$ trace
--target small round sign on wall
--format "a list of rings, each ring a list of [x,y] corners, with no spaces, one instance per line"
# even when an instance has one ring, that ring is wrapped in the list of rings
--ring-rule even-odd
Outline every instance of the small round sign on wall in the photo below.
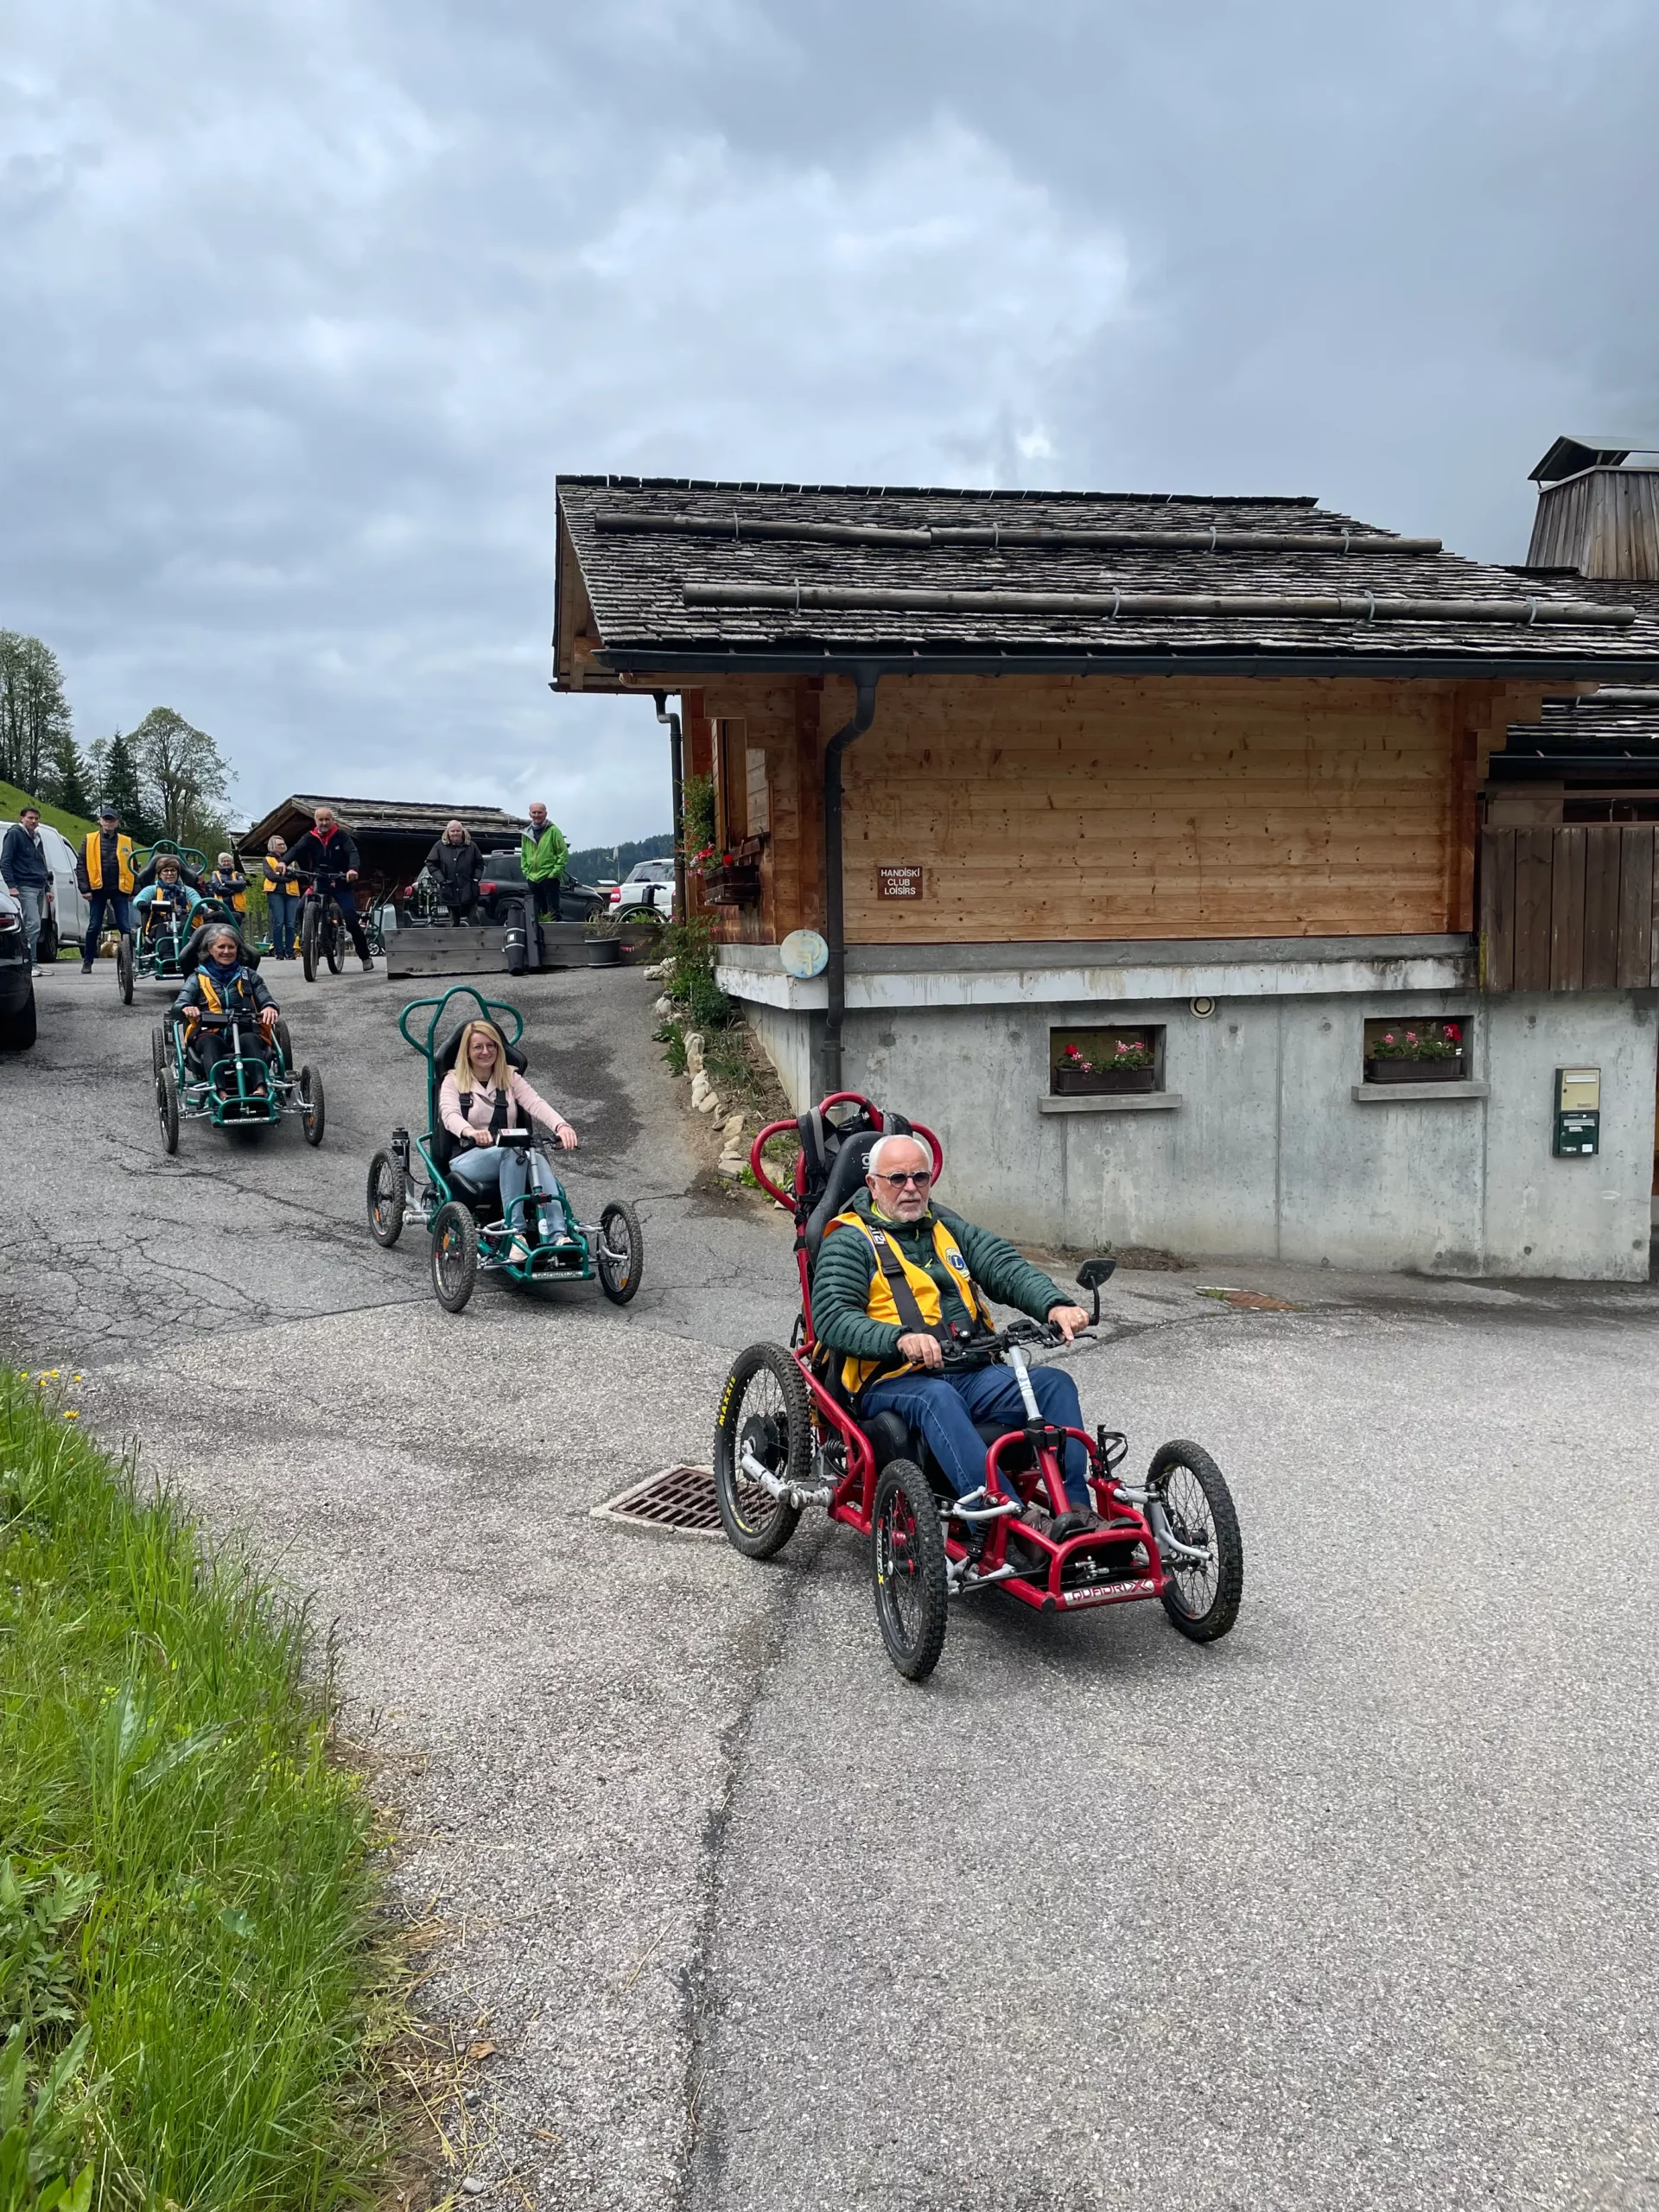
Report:
[[[786,936],[779,949],[781,963],[786,974],[798,980],[810,980],[822,974],[827,966],[829,950],[826,940],[819,932],[809,930],[798,930]]]

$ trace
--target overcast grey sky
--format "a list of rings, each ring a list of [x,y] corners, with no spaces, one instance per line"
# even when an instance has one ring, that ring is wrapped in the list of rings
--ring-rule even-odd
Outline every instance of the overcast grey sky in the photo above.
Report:
[[[0,625],[40,633],[60,652],[83,739],[169,703],[220,738],[251,814],[290,789],[518,804],[543,795],[577,842],[652,832],[669,818],[662,738],[645,704],[557,699],[548,691],[555,475],[560,469],[868,481],[1314,493],[1346,511],[1499,560],[1522,556],[1533,496],[1525,474],[1554,433],[1659,429],[1657,8],[1642,0],[7,0],[0,16]]]

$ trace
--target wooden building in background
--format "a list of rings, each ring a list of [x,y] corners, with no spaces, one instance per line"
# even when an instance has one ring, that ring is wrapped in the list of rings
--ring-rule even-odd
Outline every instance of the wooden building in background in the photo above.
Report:
[[[559,482],[556,688],[677,694],[687,775],[711,779],[717,851],[691,891],[721,939],[720,981],[744,1006],[798,1103],[839,1084],[877,1095],[940,1128],[957,1201],[1014,1233],[1080,1247],[1107,1238],[1191,1250],[1478,1272],[1637,1275],[1647,1272],[1657,975],[1573,997],[1482,991],[1478,873],[1493,761],[1520,728],[1602,685],[1659,682],[1659,618],[1598,585],[1478,565],[1294,499],[1008,493],[567,478]],[[1553,1155],[1554,1068],[1580,1062],[1604,1071],[1600,1149],[1570,1161]],[[1391,1081],[1378,1039],[1419,1024],[1443,1049],[1422,1081]],[[778,947],[800,927],[825,935],[829,969],[806,982],[784,973]]]

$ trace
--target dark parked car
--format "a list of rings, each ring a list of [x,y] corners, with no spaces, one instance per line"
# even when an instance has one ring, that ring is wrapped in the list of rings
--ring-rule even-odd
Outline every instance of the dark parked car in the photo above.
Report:
[[[480,902],[486,919],[493,925],[502,922],[508,906],[523,900],[527,888],[518,850],[513,849],[486,855],[480,885]],[[580,921],[605,908],[605,894],[566,877],[562,885],[561,906],[563,919]]]
[[[19,903],[9,890],[0,884],[0,1049],[23,1049],[34,1045],[36,1034],[36,1015],[33,980]]]

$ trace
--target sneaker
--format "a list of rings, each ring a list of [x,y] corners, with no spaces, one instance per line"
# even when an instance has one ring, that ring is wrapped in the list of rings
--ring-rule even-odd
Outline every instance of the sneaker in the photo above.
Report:
[[[366,974],[374,972],[374,961],[371,958],[365,957],[361,960],[360,965],[362,972]]]

